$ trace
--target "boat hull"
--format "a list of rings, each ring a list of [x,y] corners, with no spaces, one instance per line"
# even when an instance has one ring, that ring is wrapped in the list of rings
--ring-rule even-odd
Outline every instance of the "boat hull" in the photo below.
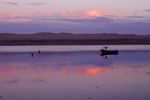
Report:
[[[118,50],[105,50],[101,49],[101,52],[104,54],[118,54]]]

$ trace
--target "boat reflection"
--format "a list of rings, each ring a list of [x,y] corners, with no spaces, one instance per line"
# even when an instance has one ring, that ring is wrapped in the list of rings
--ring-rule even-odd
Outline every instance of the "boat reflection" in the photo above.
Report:
[[[102,52],[101,55],[101,57],[102,55],[104,59],[108,59],[109,57],[109,55],[118,55],[118,52],[114,52],[113,54],[112,52],[106,53]]]

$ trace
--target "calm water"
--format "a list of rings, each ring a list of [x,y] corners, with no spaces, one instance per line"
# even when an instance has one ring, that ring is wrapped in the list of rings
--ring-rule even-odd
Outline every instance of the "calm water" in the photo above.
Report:
[[[62,51],[96,51],[101,49],[105,46],[107,46],[111,49],[124,50],[150,50],[150,45],[122,45],[124,46],[118,45],[75,45],[71,46],[73,45],[65,46],[66,45],[62,46],[64,45],[51,46],[45,45],[43,46],[0,46],[0,52],[37,52],[37,50],[40,50],[44,52],[55,51],[53,52]]]
[[[108,46],[112,49],[116,49],[120,50],[118,55],[107,55],[108,59],[104,59],[104,58],[99,51],[103,46],[0,46],[0,100],[150,100],[150,46],[136,46],[132,45],[128,46],[115,46]],[[36,50],[41,50],[40,55]],[[33,57],[31,56],[31,52],[33,52]]]

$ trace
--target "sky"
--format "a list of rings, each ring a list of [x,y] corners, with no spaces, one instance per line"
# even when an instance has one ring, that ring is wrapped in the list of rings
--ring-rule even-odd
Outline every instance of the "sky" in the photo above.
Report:
[[[53,32],[58,33],[62,32],[75,33],[107,33],[130,34],[137,34],[141,35],[150,34],[150,0],[0,0],[0,33],[17,33],[21,34],[27,33],[25,34],[40,32]]]

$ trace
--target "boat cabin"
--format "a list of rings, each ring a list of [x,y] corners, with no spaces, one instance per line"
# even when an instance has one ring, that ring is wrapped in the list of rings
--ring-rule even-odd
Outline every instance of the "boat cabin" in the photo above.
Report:
[[[108,47],[103,47],[103,50],[108,50]]]

